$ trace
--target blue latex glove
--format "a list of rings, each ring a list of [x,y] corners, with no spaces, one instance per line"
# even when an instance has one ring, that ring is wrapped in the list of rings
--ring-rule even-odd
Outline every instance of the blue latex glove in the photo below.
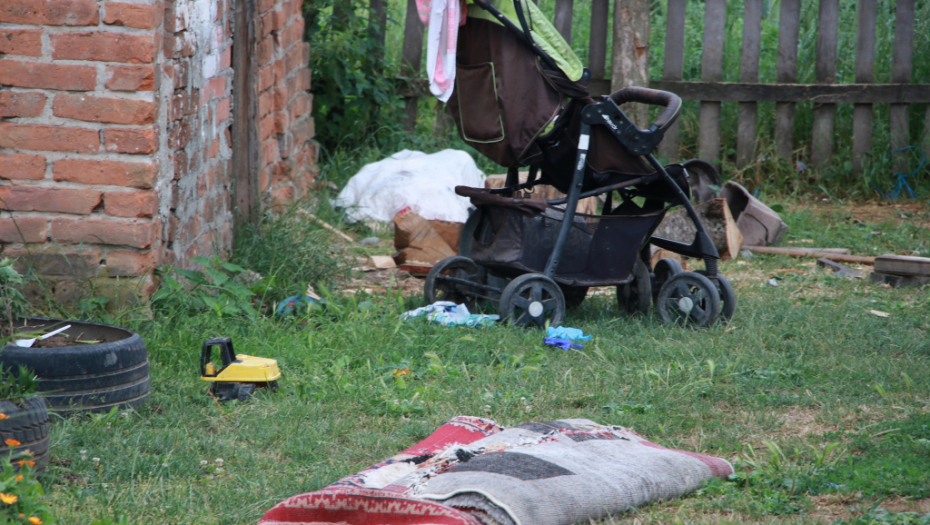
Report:
[[[555,346],[560,348],[564,351],[571,349],[583,349],[583,345],[574,343],[570,340],[561,338],[547,337],[544,340],[544,344],[550,346]]]
[[[561,327],[549,327],[547,330],[547,336],[551,338],[560,338],[572,340],[588,341],[592,337],[591,335],[585,336],[582,330],[574,328],[559,326]]]

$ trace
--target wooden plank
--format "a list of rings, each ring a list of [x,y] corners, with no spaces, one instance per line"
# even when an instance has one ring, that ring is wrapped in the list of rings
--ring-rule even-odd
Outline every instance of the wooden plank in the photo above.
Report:
[[[668,0],[667,9],[663,72],[662,79],[668,81],[681,81],[683,72],[683,61],[685,26],[686,0]],[[678,160],[680,122],[677,121],[665,131],[664,139],[659,146],[659,156],[667,158],[670,163]]]
[[[260,217],[260,213],[253,213],[253,208],[259,207],[257,176],[257,172],[254,168],[258,165],[257,131],[255,126],[257,109],[250,51],[254,48],[255,31],[254,24],[248,23],[255,18],[255,0],[236,2],[233,18],[234,43],[232,51],[233,79],[232,100],[233,120],[231,132],[232,168],[236,205],[234,214],[237,228],[249,222],[256,224]]]
[[[705,7],[702,62],[702,82],[719,82],[722,78],[723,52],[726,15],[726,0],[705,0]],[[702,101],[700,106],[699,119],[699,157],[712,163],[719,168],[720,150],[720,125],[721,103],[712,101]]]
[[[857,28],[857,47],[855,81],[859,84],[873,83],[874,79],[874,70],[876,39],[877,0],[859,0]],[[853,112],[853,130],[851,160],[853,173],[862,173],[866,154],[871,148],[872,127],[873,113],[871,104],[855,104]]]
[[[889,255],[877,256],[875,262],[875,270],[879,272],[887,274],[911,276],[930,276],[930,258]]]
[[[839,22],[839,0],[820,0],[819,9],[817,52],[815,67],[815,79],[818,84],[833,84],[836,80],[836,68]],[[816,167],[824,167],[828,165],[833,152],[834,136],[834,123],[835,105],[828,104],[816,104],[813,112],[812,147],[811,162]]]
[[[740,73],[740,82],[753,83],[758,81],[761,36],[762,0],[746,0],[744,4],[741,66]],[[755,157],[757,114],[757,106],[755,102],[741,102],[738,107],[737,160],[737,165],[740,169],[754,162]]]
[[[780,17],[778,53],[776,67],[776,82],[783,84],[791,84],[797,81],[797,57],[800,20],[800,0],[782,0],[780,7]],[[775,129],[777,155],[791,163],[792,159],[793,148],[794,104],[786,101],[776,104]]]
[[[417,9],[416,0],[407,0],[405,23],[405,29],[402,53],[401,75],[410,78],[419,78],[422,56],[422,51],[424,32],[424,24],[420,21]],[[418,100],[411,97],[405,99],[404,117],[402,119],[404,127],[407,132],[414,132],[416,124]]]
[[[554,21],[553,25],[566,42],[571,46],[572,35],[573,1],[574,0],[556,0],[555,7]]]
[[[650,0],[615,0],[614,15],[612,61],[611,92],[629,86],[647,86],[649,80]],[[632,121],[642,127],[648,126],[648,107],[641,104],[626,104],[622,107]]]
[[[609,15],[609,0],[592,0],[588,66],[591,72],[592,79],[604,79],[606,71],[606,55],[607,35]]]
[[[896,83],[909,83],[911,79],[912,58],[914,30],[915,0],[898,0],[896,4],[895,31],[892,65],[892,81]],[[908,121],[908,104],[892,104],[890,111],[890,124],[889,128],[892,151],[907,147],[910,143]],[[894,167],[896,171],[907,172],[907,156],[898,154],[894,160]]]
[[[734,83],[680,82],[659,80],[649,82],[651,88],[674,92],[684,99],[691,100],[732,101],[740,102],[749,101],[769,101],[788,102],[813,101],[824,104],[851,103],[930,103],[930,84],[838,84],[830,85],[808,84],[756,84]]]
[[[875,257],[867,257],[855,256],[823,250],[817,251],[811,249],[797,248],[766,247],[745,245],[741,248],[749,250],[751,253],[785,255],[798,258],[809,257],[823,258],[839,262],[857,263],[861,264],[872,265],[875,261]]]

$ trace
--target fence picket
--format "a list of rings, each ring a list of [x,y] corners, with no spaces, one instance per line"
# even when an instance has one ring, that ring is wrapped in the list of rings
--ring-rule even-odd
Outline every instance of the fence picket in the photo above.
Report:
[[[800,0],[782,0],[780,8],[779,41],[776,68],[776,82],[786,84],[795,83],[797,79],[797,57],[800,20]],[[788,102],[776,103],[775,129],[777,155],[791,163],[793,153],[794,103]]]
[[[706,0],[705,7],[703,43],[702,70],[701,76],[703,82],[720,82],[722,78],[723,52],[726,14],[726,0]],[[702,101],[700,105],[699,120],[699,157],[719,166],[720,152],[720,124],[721,102],[714,102]]]
[[[556,0],[555,4],[554,25],[556,29],[567,43],[571,46],[572,35],[573,1],[574,0]]]
[[[424,34],[424,24],[420,21],[417,9],[416,0],[407,0],[407,5],[405,21],[405,30],[402,51],[402,57],[401,72],[403,77],[414,78],[419,77],[422,55],[422,49]],[[418,97],[405,97],[405,107],[403,120],[404,128],[409,132],[413,132],[416,126]]]
[[[836,80],[836,67],[839,23],[839,0],[820,0],[818,25],[817,54],[815,66],[815,79],[818,84],[834,84]],[[834,140],[834,125],[835,105],[828,103],[823,104],[815,104],[813,112],[812,148],[811,161],[815,167],[823,167],[828,164],[832,155]]]
[[[609,16],[609,0],[592,0],[588,66],[591,72],[592,79],[604,79],[606,70],[606,55],[607,35]]]
[[[762,0],[746,0],[744,11],[742,50],[740,76],[740,82],[753,83],[758,81],[759,72],[762,8]],[[738,106],[737,166],[741,168],[753,162],[755,157],[757,117],[757,102],[741,102]]]
[[[859,0],[857,27],[857,45],[855,83],[868,84],[874,82],[874,70],[876,39],[877,0]],[[863,169],[863,163],[866,154],[871,148],[872,127],[873,115],[872,104],[855,104],[853,112],[853,138],[851,160],[853,173],[861,173]]]
[[[912,52],[914,28],[915,4],[914,0],[898,0],[896,5],[895,28],[895,34],[893,47],[892,76],[892,81],[896,83],[907,83],[911,82],[912,60]],[[890,135],[892,152],[910,145],[908,121],[908,104],[892,104],[890,110]],[[894,163],[896,171],[905,171],[907,166],[907,156],[899,155]]]
[[[686,4],[686,0],[668,0],[665,42],[665,50],[662,80],[673,81],[682,81]],[[680,122],[676,122],[666,130],[664,139],[659,146],[659,155],[666,158],[671,162],[677,161],[679,154],[679,144]]]

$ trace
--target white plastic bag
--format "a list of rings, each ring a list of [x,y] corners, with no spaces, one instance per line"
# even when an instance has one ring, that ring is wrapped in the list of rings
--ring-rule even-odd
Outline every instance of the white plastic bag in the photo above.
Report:
[[[444,150],[430,155],[420,152],[404,150],[384,160],[367,165],[354,175],[333,202],[334,206],[347,209],[347,219],[351,222],[365,221],[388,222],[400,211],[409,206],[424,219],[465,223],[468,217],[470,205],[469,199],[456,195],[453,190],[457,185],[483,187],[485,177],[467,152],[455,150]]]

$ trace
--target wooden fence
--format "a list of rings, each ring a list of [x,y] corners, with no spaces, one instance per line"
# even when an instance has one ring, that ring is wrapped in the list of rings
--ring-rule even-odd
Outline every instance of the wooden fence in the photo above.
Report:
[[[755,161],[757,154],[757,102],[776,101],[775,140],[778,156],[792,160],[795,103],[809,101],[814,103],[810,161],[817,167],[828,163],[834,150],[834,117],[836,104],[853,104],[852,170],[861,172],[866,153],[872,148],[873,103],[891,104],[889,128],[892,150],[909,145],[908,106],[915,103],[930,103],[930,84],[911,84],[914,43],[915,0],[896,1],[891,84],[874,84],[875,72],[877,0],[858,0],[855,84],[837,84],[836,69],[841,0],[820,0],[816,47],[815,84],[797,84],[799,31],[801,24],[801,0],[780,0],[779,33],[775,84],[759,83],[763,0],[744,0],[741,64],[738,83],[722,82],[727,0],[705,0],[701,81],[683,81],[686,0],[667,0],[664,60],[661,80],[648,80],[649,0],[615,0],[613,31],[610,80],[605,79],[610,0],[586,0],[591,2],[589,58],[592,80],[588,87],[593,95],[606,94],[626,85],[648,85],[652,88],[674,92],[686,100],[700,101],[699,126],[699,157],[718,163],[721,155],[721,102],[738,102],[737,164],[740,168]],[[420,78],[424,28],[417,15],[415,0],[407,0],[402,77]],[[408,82],[400,92],[407,98],[406,115],[408,127],[416,120],[416,98],[429,95],[426,81]],[[556,0],[554,26],[570,44],[573,0]],[[679,149],[679,124],[675,123],[660,146],[659,155],[676,161]],[[930,148],[930,106],[925,121],[926,147]]]

